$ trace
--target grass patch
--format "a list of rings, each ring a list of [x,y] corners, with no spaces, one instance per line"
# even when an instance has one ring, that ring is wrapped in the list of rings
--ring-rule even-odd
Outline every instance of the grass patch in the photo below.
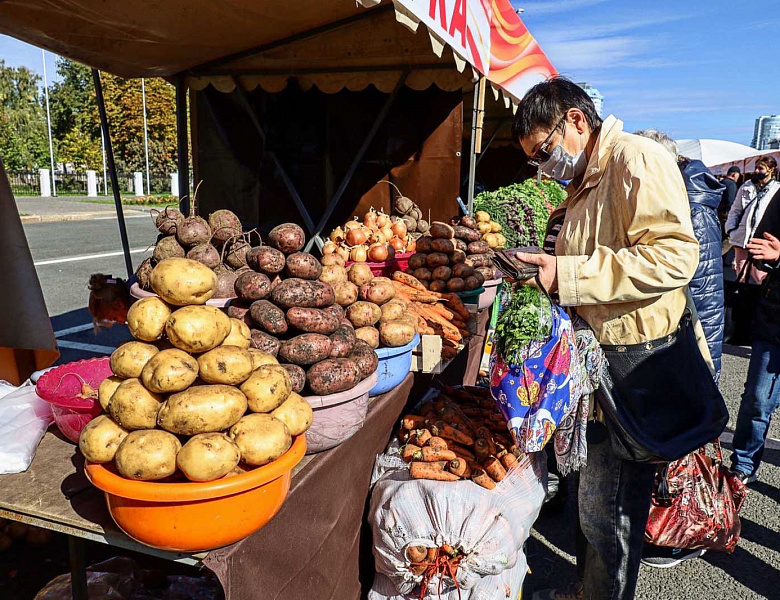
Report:
[[[20,212],[19,215],[21,217],[32,216],[28,213],[24,213]]]

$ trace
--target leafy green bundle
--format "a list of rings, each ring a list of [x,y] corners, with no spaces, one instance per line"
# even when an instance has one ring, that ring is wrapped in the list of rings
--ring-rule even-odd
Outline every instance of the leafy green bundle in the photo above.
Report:
[[[551,305],[548,298],[535,289],[521,284],[516,284],[510,294],[506,304],[498,318],[495,335],[497,352],[506,360],[514,362],[513,358],[517,356],[530,341],[541,340],[551,335],[552,331],[552,324]]]

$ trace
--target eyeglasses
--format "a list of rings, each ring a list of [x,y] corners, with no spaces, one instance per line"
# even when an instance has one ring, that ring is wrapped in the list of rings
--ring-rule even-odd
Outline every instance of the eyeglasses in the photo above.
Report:
[[[562,137],[565,136],[566,118],[566,113],[564,115],[550,132],[547,137],[542,143],[537,151],[527,159],[527,163],[534,168],[538,168],[549,160],[551,156],[551,152],[549,148],[552,136],[559,127],[563,124]]]

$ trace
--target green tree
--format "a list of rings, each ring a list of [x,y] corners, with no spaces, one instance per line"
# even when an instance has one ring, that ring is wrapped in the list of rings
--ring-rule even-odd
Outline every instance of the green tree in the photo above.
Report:
[[[0,58],[0,135],[3,139],[0,143],[0,150],[7,169],[34,169],[46,166],[49,162],[45,112],[39,86],[41,79],[26,67],[15,68],[6,66],[4,61]]]

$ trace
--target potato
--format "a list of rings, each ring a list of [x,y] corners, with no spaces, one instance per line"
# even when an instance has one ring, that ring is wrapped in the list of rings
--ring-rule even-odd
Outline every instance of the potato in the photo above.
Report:
[[[311,365],[325,359],[330,355],[331,349],[331,343],[328,337],[324,335],[315,333],[306,333],[297,336],[289,340],[282,342],[279,351],[279,357],[283,362],[301,365]]]
[[[310,427],[313,421],[313,410],[306,400],[296,393],[291,393],[287,399],[277,408],[271,412],[271,416],[275,417],[281,421],[286,425],[292,436],[296,436],[305,433]]]
[[[347,356],[352,349],[356,340],[356,333],[354,329],[351,325],[340,325],[329,337],[331,344],[331,349],[330,358],[343,358]]]
[[[267,332],[274,335],[281,335],[287,332],[288,328],[288,324],[285,316],[285,312],[273,303],[267,300],[260,300],[253,303],[250,308],[250,314],[255,324],[262,329]]]
[[[338,358],[324,360],[311,367],[307,373],[307,380],[309,387],[314,394],[322,396],[329,395],[351,389],[360,382],[360,371],[356,363],[349,359]]]
[[[271,354],[262,350],[251,347],[247,349],[251,356],[254,370],[263,365],[269,364],[274,365],[279,364],[277,359]]]
[[[165,302],[177,306],[183,306],[197,304],[204,304],[213,297],[217,290],[217,275],[209,268],[193,260],[182,258],[169,258],[158,263],[152,271],[150,282],[152,288]]]
[[[431,243],[431,248],[433,252],[439,252],[447,254],[451,254],[455,249],[455,245],[451,239],[434,239]]]
[[[211,481],[223,477],[232,471],[238,466],[241,457],[239,448],[232,439],[223,433],[214,432],[195,435],[188,440],[177,454],[176,459],[176,465],[190,481]]]
[[[259,349],[268,353],[275,357],[277,356],[281,343],[276,337],[266,334],[266,333],[256,329],[251,329],[251,347],[254,348]]]
[[[200,371],[200,377],[204,382],[212,384],[238,385],[246,380],[253,371],[253,363],[251,354],[244,348],[236,346],[223,345],[200,355],[197,360]]]
[[[98,389],[98,399],[100,404],[104,411],[108,411],[108,405],[111,397],[117,388],[124,380],[123,378],[115,376],[110,376],[101,383]]]
[[[345,282],[337,282],[332,285],[334,291],[336,303],[343,307],[347,307],[357,301],[358,297],[358,289],[356,285],[347,281]]]
[[[430,291],[440,293],[447,291],[447,285],[445,281],[439,280],[435,280],[430,282],[430,288],[429,286]]]
[[[265,298],[270,294],[271,288],[271,283],[269,279],[265,274],[252,271],[245,271],[238,276],[234,284],[234,291],[239,298],[247,302],[251,302]]]
[[[290,277],[295,277],[307,280],[315,280],[320,278],[323,268],[320,262],[312,255],[306,252],[296,252],[286,257],[286,274]]]
[[[454,238],[454,231],[453,227],[445,223],[441,222],[433,222],[430,227],[430,233],[433,238],[446,239],[450,239]]]
[[[464,241],[469,242],[477,241],[480,239],[480,235],[479,231],[474,228],[471,228],[463,226],[455,226],[455,237]]]
[[[398,320],[381,323],[379,328],[380,340],[383,345],[389,347],[399,347],[410,343],[416,334],[416,328],[408,323]]]
[[[379,331],[373,327],[367,326],[365,327],[361,327],[355,330],[355,335],[357,339],[365,342],[373,349],[379,348],[380,340]]]
[[[335,284],[343,282],[347,282],[347,271],[344,266],[336,265],[329,265],[322,268],[322,272],[319,278],[322,281],[335,287]]]
[[[157,415],[162,403],[162,397],[150,391],[144,387],[138,378],[130,378],[119,385],[109,401],[108,411],[115,422],[122,427],[129,430],[146,429],[153,429],[156,423]]]
[[[237,299],[231,300],[227,307],[227,313],[228,317],[237,319],[250,326],[254,324],[253,320],[251,319],[250,308],[250,304]]]
[[[354,346],[348,357],[351,360],[355,363],[360,373],[360,379],[363,380],[375,372],[378,366],[378,354],[368,344],[360,339]]]
[[[129,309],[127,315],[127,326],[132,336],[137,339],[143,341],[154,341],[160,338],[164,332],[166,322],[171,313],[170,308],[158,297],[148,297],[136,301]]]
[[[430,281],[432,278],[432,271],[426,267],[422,267],[409,272],[409,274],[413,276],[421,282],[426,281]]]
[[[231,438],[239,447],[243,461],[249,465],[258,466],[267,464],[277,459],[290,449],[292,443],[292,439],[289,429],[283,422],[268,414],[251,414],[245,416],[231,428],[229,434]]]
[[[281,405],[288,397],[292,390],[292,380],[289,372],[282,365],[262,365],[252,372],[248,379],[241,384],[240,389],[246,396],[249,410],[253,412],[267,413]]]
[[[441,280],[445,281],[449,279],[452,275],[452,268],[445,266],[440,266],[435,268],[432,274],[432,278],[436,280]]]
[[[199,374],[199,363],[187,353],[177,349],[169,349],[160,352],[150,359],[142,371],[140,379],[144,386],[149,390],[156,393],[169,393],[178,392],[190,387]]]
[[[408,269],[412,271],[427,266],[427,254],[421,253],[418,252],[410,257],[408,261]]]
[[[407,307],[403,303],[392,300],[381,307],[381,313],[380,322],[392,321],[401,317],[407,312]]]
[[[182,446],[179,440],[173,435],[165,431],[155,430],[141,430],[129,433],[120,444],[115,456],[115,465],[120,475],[130,479],[146,481],[152,481],[164,479],[174,474],[176,470],[176,456]]]
[[[230,318],[231,327],[230,332],[226,338],[222,342],[221,346],[237,346],[241,348],[248,349],[251,344],[251,331],[248,325],[242,320],[234,318]]]
[[[495,268],[491,267],[480,267],[475,269],[473,275],[478,276],[482,279],[482,285],[485,281],[489,280],[496,279],[496,275]]]
[[[479,223],[478,224],[478,229],[480,234],[484,235],[490,233],[492,230],[490,223],[486,222],[481,222]]]
[[[468,243],[461,239],[456,239],[452,241],[454,241],[456,253],[458,251],[465,253],[464,254],[468,251]]]
[[[465,263],[467,258],[467,254],[463,251],[459,250],[455,250],[450,256],[450,260],[452,265],[460,264]]]
[[[381,280],[376,278],[369,283],[361,287],[360,294],[361,299],[375,304],[380,306],[395,297],[396,290],[390,281]]]
[[[426,253],[431,252],[431,245],[433,238],[431,235],[424,235],[416,240],[416,253]]]
[[[79,438],[79,449],[87,461],[95,463],[106,463],[112,461],[121,442],[128,435],[128,431],[117,424],[107,415],[102,414],[93,419],[83,428]]]
[[[296,224],[292,223],[286,223],[275,227],[269,232],[267,239],[268,244],[286,254],[291,254],[300,251],[303,247],[305,243],[305,234],[302,228]]]
[[[381,309],[375,303],[360,301],[353,304],[347,308],[346,315],[347,319],[357,328],[368,326],[373,326],[381,317]]]
[[[123,378],[136,378],[140,377],[141,372],[146,364],[158,351],[157,347],[147,343],[131,341],[121,345],[111,354],[110,361],[110,366],[113,373],[117,376]]]
[[[470,291],[477,290],[481,285],[477,277],[473,276],[464,277],[464,291]]]
[[[474,272],[474,268],[462,263],[460,263],[453,266],[452,271],[452,277],[459,277],[464,279],[472,276]]]
[[[298,278],[290,278],[283,281],[273,288],[270,298],[275,305],[285,309],[293,307],[316,308],[325,308],[335,303],[335,294],[333,288],[326,282],[306,280]]]
[[[286,259],[283,253],[276,249],[269,246],[260,246],[251,249],[247,254],[247,264],[254,270],[270,276],[275,275],[283,271],[286,265]]]
[[[474,268],[487,267],[493,268],[492,255],[490,254],[486,253],[484,254],[476,254],[470,255],[464,263]]]
[[[281,366],[287,371],[290,376],[292,383],[292,392],[299,393],[303,390],[306,384],[306,372],[301,366],[292,364],[282,364]]]
[[[447,290],[450,292],[458,292],[463,291],[465,287],[465,281],[461,278],[451,278],[447,283]]]
[[[365,285],[375,278],[370,267],[364,263],[354,263],[347,269],[348,279],[349,281],[359,287]]]
[[[204,385],[191,387],[187,390],[169,396],[160,409],[156,424],[163,429],[179,435],[193,435],[226,430],[236,423],[247,410],[247,398],[238,388],[226,385]]]
[[[490,214],[485,211],[477,211],[475,215],[477,223],[482,223],[480,222],[488,223],[491,221]]]
[[[498,233],[502,231],[502,227],[499,223],[492,221],[490,222],[491,228],[491,232],[494,233]]]
[[[490,249],[498,248],[499,243],[497,234],[492,233],[488,233],[483,236],[483,241],[487,242]]]
[[[448,255],[443,253],[432,253],[427,255],[428,268],[435,269],[436,267],[449,265],[450,261]]]
[[[173,312],[166,323],[166,333],[168,338],[174,346],[182,350],[193,353],[205,352],[220,345],[227,337],[231,330],[231,319],[218,308],[210,306],[186,306]]]
[[[320,261],[323,267],[332,266],[340,266],[344,267],[346,263],[345,259],[340,255],[336,253],[327,254],[322,257]]]

